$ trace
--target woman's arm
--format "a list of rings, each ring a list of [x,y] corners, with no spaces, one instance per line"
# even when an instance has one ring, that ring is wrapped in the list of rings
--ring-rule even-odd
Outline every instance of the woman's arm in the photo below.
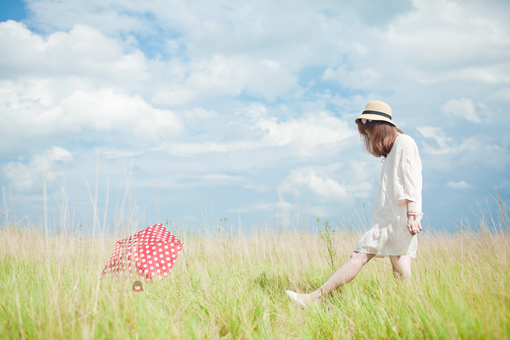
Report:
[[[407,227],[409,231],[413,236],[422,230],[421,221],[420,223],[421,217],[421,212],[417,210],[417,206],[416,202],[408,200],[406,200],[407,202]]]

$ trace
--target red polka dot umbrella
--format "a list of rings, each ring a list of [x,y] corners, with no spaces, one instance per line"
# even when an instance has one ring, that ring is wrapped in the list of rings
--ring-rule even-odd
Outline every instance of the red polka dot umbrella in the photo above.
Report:
[[[103,270],[102,274],[117,277],[123,276],[130,277],[137,276],[144,277],[148,280],[160,279],[167,278],[183,246],[184,245],[161,224],[155,224],[125,239],[118,241],[110,259]]]

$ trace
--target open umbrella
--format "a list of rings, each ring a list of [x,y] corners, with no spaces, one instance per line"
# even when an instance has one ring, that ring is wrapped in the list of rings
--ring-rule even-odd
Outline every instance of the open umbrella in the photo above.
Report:
[[[118,241],[110,259],[103,270],[102,274],[116,277],[125,276],[129,277],[136,276],[144,277],[148,280],[160,279],[167,278],[183,246],[184,245],[161,224],[157,224],[148,227],[141,231],[125,239]]]

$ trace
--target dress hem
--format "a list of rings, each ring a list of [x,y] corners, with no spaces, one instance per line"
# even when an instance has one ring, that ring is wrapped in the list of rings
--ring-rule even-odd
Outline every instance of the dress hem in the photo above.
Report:
[[[410,254],[411,253],[401,254],[380,254],[366,251],[360,250],[356,250],[355,248],[354,252],[369,254],[375,255],[375,257],[382,258],[382,257],[397,256],[403,256],[408,255],[414,259],[415,257],[416,259],[416,255]]]

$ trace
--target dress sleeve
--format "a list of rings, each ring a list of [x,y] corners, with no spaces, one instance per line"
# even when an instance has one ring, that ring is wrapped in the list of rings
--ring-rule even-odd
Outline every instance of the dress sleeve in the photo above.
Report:
[[[401,147],[399,150],[399,159],[400,157],[399,168],[397,171],[399,179],[399,190],[396,190],[397,195],[396,199],[398,204],[405,204],[407,200],[416,202],[421,210],[422,190],[422,165],[417,145],[411,137],[405,136],[408,138],[403,139]]]

